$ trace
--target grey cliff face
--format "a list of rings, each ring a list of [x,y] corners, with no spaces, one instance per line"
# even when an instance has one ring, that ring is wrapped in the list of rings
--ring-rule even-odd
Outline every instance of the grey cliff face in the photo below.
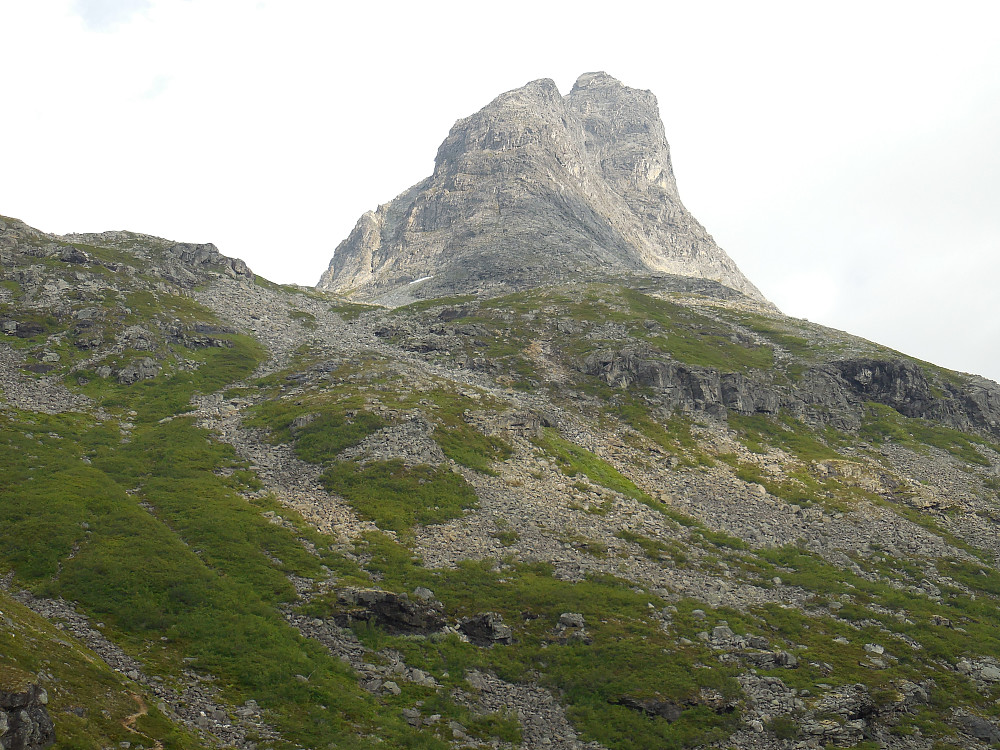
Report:
[[[42,750],[54,744],[56,738],[53,724],[46,707],[48,700],[47,692],[39,684],[31,684],[18,689],[0,688],[0,750]]]
[[[362,218],[339,246],[317,287],[365,299],[390,303],[457,293],[506,292],[575,277],[615,274],[669,274],[714,280],[761,302],[764,298],[681,203],[655,98],[651,92],[628,88],[604,72],[581,75],[569,95],[562,97],[553,81],[544,78],[502,95],[476,114],[458,121],[438,150],[433,175]]]

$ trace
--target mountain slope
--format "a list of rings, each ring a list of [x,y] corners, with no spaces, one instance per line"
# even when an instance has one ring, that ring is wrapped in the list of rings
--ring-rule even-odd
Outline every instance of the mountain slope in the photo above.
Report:
[[[51,703],[57,738],[81,736],[80,721],[59,706],[108,709],[107,739],[136,693],[158,713],[129,741],[171,747],[206,746],[594,747],[980,747],[997,736],[1000,665],[997,519],[999,500],[998,385],[930,365],[843,333],[778,315],[714,283],[634,277],[566,282],[490,298],[434,299],[388,310],[264,281],[215,252],[130,233],[55,238],[5,218],[0,229],[3,485],[0,489],[0,562],[12,593],[38,613],[71,629],[121,675],[104,693],[82,695],[81,665],[46,666],[52,646],[28,639],[0,661],[62,691]],[[0,597],[17,628],[29,617]]]
[[[628,88],[604,72],[581,75],[570,93],[563,98],[552,81],[544,78],[502,95],[478,113],[458,121],[438,150],[433,175],[359,220],[351,235],[338,246],[318,288],[348,295],[353,299],[393,303],[450,294],[513,291],[541,284],[591,276],[670,274],[716,281],[761,302],[764,298],[684,207],[679,198],[655,97],[650,92]]]

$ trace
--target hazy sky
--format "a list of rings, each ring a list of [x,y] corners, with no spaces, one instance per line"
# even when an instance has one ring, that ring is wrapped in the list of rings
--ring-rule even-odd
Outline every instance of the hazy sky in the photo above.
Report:
[[[498,94],[537,78],[552,77],[565,94],[582,71],[605,70],[630,86],[652,90],[659,99],[682,199],[763,293],[787,313],[840,328],[945,366],[1000,379],[1000,317],[995,313],[1000,265],[1000,10],[999,2],[648,2],[416,2],[342,3],[300,0],[14,0],[0,3],[2,92],[0,210],[51,233],[128,229],[185,241],[212,242],[274,281],[314,284],[357,218],[429,174],[437,147],[455,120],[481,108]]]

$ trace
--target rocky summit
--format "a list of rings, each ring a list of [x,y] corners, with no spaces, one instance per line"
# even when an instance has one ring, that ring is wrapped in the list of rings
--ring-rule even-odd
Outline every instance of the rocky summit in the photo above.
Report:
[[[549,283],[595,276],[668,274],[715,281],[757,300],[764,298],[684,207],[679,196],[655,95],[627,87],[605,73],[583,74],[564,98],[551,79],[541,79],[501,95],[476,114],[458,121],[439,148],[433,175],[359,220],[354,230],[336,249],[318,287],[361,301],[394,304],[449,294],[510,292]]]
[[[328,280],[344,292],[273,284],[215,248],[124,231],[57,236],[0,216],[0,747],[290,750],[340,748],[623,750],[654,748],[981,750],[1000,744],[1000,386],[780,312],[763,300],[679,204],[652,96],[593,73],[564,98],[545,80],[510,93],[452,130],[431,179],[368,218],[337,253]]]

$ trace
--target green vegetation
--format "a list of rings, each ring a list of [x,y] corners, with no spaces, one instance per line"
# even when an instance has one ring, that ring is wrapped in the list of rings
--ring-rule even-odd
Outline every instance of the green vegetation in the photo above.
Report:
[[[434,308],[448,306],[459,305],[477,300],[475,295],[456,295],[458,296],[432,298],[432,299],[421,300],[399,308],[393,311],[393,314],[405,314],[417,312],[423,312]]]
[[[599,559],[606,559],[608,552],[607,545],[571,530],[564,530],[559,536],[560,541],[588,554]]]
[[[193,394],[213,392],[249,375],[264,355],[262,347],[250,337],[223,335],[233,346],[195,349],[169,344],[164,373],[128,387],[86,371],[74,374],[85,393],[112,416],[101,422],[82,414],[44,415],[7,411],[0,415],[0,526],[0,561],[16,574],[16,582],[42,594],[65,597],[104,625],[105,633],[153,671],[171,680],[190,668],[214,675],[221,700],[240,703],[252,696],[267,712],[268,720],[297,746],[368,746],[359,737],[367,734],[399,747],[444,747],[443,741],[417,731],[358,687],[354,673],[317,643],[302,638],[286,621],[279,608],[297,599],[288,575],[319,583],[332,574],[359,581],[367,578],[344,558],[329,551],[330,540],[316,533],[293,513],[266,497],[246,500],[259,485],[233,451],[183,417]],[[92,714],[85,719],[59,717],[57,727],[70,746],[101,746],[140,739],[120,726],[123,717],[136,713],[137,705],[113,678],[81,668],[79,678],[91,681],[79,700],[101,691]],[[130,297],[126,320],[143,321],[158,314],[189,321],[213,321],[211,314],[186,297],[137,293]],[[137,730],[173,749],[198,746],[153,709],[135,721]],[[321,454],[346,426],[318,422],[304,448]],[[173,368],[174,356],[198,365]],[[38,669],[24,658],[21,669]],[[362,433],[374,425],[361,420]]]
[[[375,305],[347,302],[338,302],[330,306],[331,310],[339,315],[344,321],[351,321],[356,319],[366,312],[383,309]]]
[[[976,445],[985,446],[997,451],[1000,447],[980,437],[920,419],[907,418],[891,407],[869,401],[866,405],[865,418],[860,431],[860,437],[876,444],[891,441],[909,447],[919,449],[923,446],[935,447],[945,451],[968,463],[989,467],[989,461],[976,449]]]
[[[590,452],[564,439],[552,428],[544,428],[542,437],[533,440],[546,454],[554,458],[562,473],[568,476],[583,475],[595,483],[634,499],[655,510],[682,526],[703,527],[700,522],[676,510],[667,504],[653,497],[641,489],[607,462]]]
[[[741,344],[731,341],[732,331],[730,327],[681,305],[649,296],[625,287],[621,293],[628,306],[628,315],[639,320],[652,321],[665,328],[664,336],[652,334],[649,340],[681,362],[693,365],[716,368],[725,371],[744,371],[748,369],[767,369],[773,366],[773,352],[770,348],[750,343]]]
[[[296,309],[292,309],[289,313],[289,315],[292,319],[297,321],[309,330],[315,330],[317,326],[315,315],[307,311]]]
[[[304,404],[278,399],[263,402],[254,408],[248,425],[269,428],[275,441],[292,442],[297,456],[308,463],[322,464],[332,460],[342,451],[357,444],[386,425],[384,420],[371,412],[358,410],[359,400],[351,399],[335,402],[324,401],[317,406],[324,411],[310,411],[311,404]],[[302,426],[292,429],[296,419],[309,417]]]
[[[667,418],[656,418],[657,414],[650,406],[632,399],[623,399],[618,403],[609,406],[608,412],[616,416],[656,445],[667,452],[681,457],[677,465],[681,467],[714,466],[713,458],[700,448],[691,431],[692,424],[690,419],[684,416],[675,414]]]
[[[889,581],[921,581],[925,576],[919,565],[893,558],[857,559],[858,564],[870,574],[864,577],[833,566],[814,555],[792,547],[760,551],[758,555],[780,568],[783,581],[813,591],[820,601],[842,601],[836,612],[841,621],[807,616],[790,610],[766,609],[771,626],[780,625],[784,636],[808,645],[811,659],[834,664],[832,675],[813,674],[812,679],[843,684],[865,680],[872,688],[889,687],[892,678],[922,679],[931,676],[948,689],[939,697],[957,702],[978,702],[975,692],[965,680],[940,666],[939,660],[952,664],[973,653],[1000,654],[1000,639],[994,626],[997,603],[992,590],[997,587],[997,574],[979,576],[979,566],[947,560],[937,561],[939,569],[971,585],[978,596],[971,596],[956,587],[943,587],[940,601],[901,586],[890,585]],[[884,643],[893,658],[890,668],[875,671],[857,664],[866,660],[860,645],[867,642]],[[896,633],[916,640],[921,646],[917,651],[891,637]],[[965,632],[937,624],[943,616],[964,627]],[[796,672],[797,684],[807,685],[809,670]],[[838,634],[851,642],[851,648],[834,643],[831,639]],[[853,622],[860,632],[841,622]],[[871,573],[878,575],[875,580],[868,579]]]
[[[372,411],[363,394],[378,390],[383,391],[383,404],[395,410],[411,412],[418,409],[436,426],[431,435],[447,457],[462,465],[487,474],[495,474],[493,464],[511,457],[511,447],[499,437],[485,435],[467,421],[467,413],[474,410],[498,410],[501,405],[488,398],[475,399],[441,385],[427,390],[411,392],[401,387],[398,380],[387,376],[382,389],[383,376],[376,376],[374,368],[364,363],[357,366],[343,366],[333,373],[332,384],[306,400],[297,395],[294,399],[275,397],[252,408],[248,424],[268,430],[275,442],[291,442],[298,456],[308,462],[322,464],[332,461],[344,449],[355,445],[390,424],[386,418]],[[262,385],[275,386],[282,382],[281,375],[269,377]]]
[[[766,729],[779,739],[790,740],[796,739],[801,733],[797,722],[792,718],[785,716],[776,716],[768,721],[765,726]]]
[[[294,445],[297,456],[310,463],[325,463],[345,449],[356,445],[385,426],[385,422],[378,416],[369,412],[362,411],[350,416],[342,412],[328,412],[321,415],[297,432]]]
[[[349,572],[344,559],[323,551],[328,545],[285,509],[280,513],[291,528],[269,522],[275,506],[270,500],[255,508],[238,494],[247,488],[230,448],[210,440],[187,419],[138,424],[124,445],[115,424],[91,423],[82,416],[22,416],[0,420],[0,469],[8,480],[0,490],[0,522],[7,531],[0,539],[0,553],[23,583],[40,592],[76,601],[108,627],[109,635],[159,673],[176,674],[183,668],[182,658],[218,677],[223,694],[238,702],[254,696],[288,737],[307,746],[325,745],[360,725],[379,726],[379,732],[407,746],[414,732],[392,717],[382,717],[370,699],[358,689],[353,673],[318,645],[302,639],[285,621],[276,606],[296,598],[286,574],[325,579],[322,567]],[[305,550],[299,538],[312,539],[316,555]],[[336,716],[320,709],[320,704],[339,706]],[[295,674],[314,675],[307,685],[294,679]],[[22,431],[27,423],[39,431],[28,436]],[[215,472],[226,468],[237,469],[228,477]]]
[[[772,648],[797,655],[797,669],[758,669],[800,691],[807,705],[829,688],[864,683],[880,706],[895,702],[900,681],[934,679],[930,706],[908,709],[891,731],[946,739],[952,731],[943,721],[957,705],[991,718],[1000,717],[1000,686],[980,688],[954,668],[961,659],[1000,655],[1000,577],[991,558],[944,528],[949,525],[900,502],[892,510],[973,556],[895,558],[881,549],[837,552],[838,566],[797,546],[763,550],[678,512],[654,497],[650,464],[667,458],[699,480],[717,460],[786,501],[848,511],[862,501],[885,505],[890,501],[855,486],[868,480],[841,449],[853,439],[832,429],[816,430],[789,415],[729,416],[729,427],[751,454],[707,454],[689,417],[671,414],[651,389],[616,388],[580,372],[580,359],[599,349],[632,347],[692,365],[734,372],[778,367],[778,381],[851,343],[847,336],[828,342],[815,326],[712,307],[692,307],[609,283],[532,291],[489,300],[466,297],[425,301],[377,316],[404,346],[409,316],[450,342],[426,356],[491,372],[500,386],[535,387],[544,379],[558,407],[572,409],[595,430],[619,431],[638,460],[636,473],[616,454],[615,465],[548,428],[533,442],[588,500],[568,507],[628,523],[615,506],[618,495],[646,504],[672,521],[666,534],[649,528],[647,515],[615,535],[629,546],[620,559],[571,515],[541,530],[590,557],[593,569],[624,570],[635,550],[678,576],[717,576],[766,589],[774,601],[787,592],[807,592],[806,605],[770,604],[737,611],[655,593],[631,580],[515,561],[521,537],[506,517],[487,520],[486,530],[511,556],[428,569],[414,555],[415,528],[458,519],[478,502],[464,469],[336,457],[384,429],[420,424],[453,463],[491,476],[514,452],[512,443],[487,432],[510,405],[488,391],[440,378],[411,378],[411,369],[378,352],[338,362],[319,338],[301,345],[286,369],[247,383],[266,352],[253,338],[219,333],[227,345],[188,349],[174,332],[220,322],[189,296],[163,292],[165,281],[128,270],[138,287],[128,294],[106,289],[103,300],[74,299],[74,309],[97,303],[104,315],[77,330],[74,318],[18,312],[32,336],[8,339],[38,361],[44,346],[60,356],[55,368],[95,401],[103,416],[0,411],[0,571],[36,593],[72,600],[110,638],[174,687],[192,670],[210,680],[223,704],[255,699],[286,739],[276,750],[298,747],[450,747],[450,720],[484,745],[523,740],[515,715],[481,714],[453,697],[456,688],[475,696],[473,669],[550,689],[584,738],[612,748],[722,746],[741,722],[737,675],[748,668],[745,656],[726,655],[704,643],[704,633],[723,617],[736,632],[764,636]],[[3,625],[16,635],[0,656],[0,688],[45,672],[63,747],[110,747],[123,742],[181,750],[201,745],[152,707],[151,697],[0,591]],[[451,634],[392,636],[373,622],[352,625],[376,663],[399,651],[408,665],[429,671],[443,688],[401,681],[399,695],[374,696],[361,689],[350,667],[289,625],[288,613],[327,618],[341,613],[338,592],[350,584],[406,592],[425,585],[442,601],[448,621],[488,611],[500,613],[516,642],[482,649]],[[386,533],[365,534],[351,553],[266,494],[247,463],[188,416],[193,395],[227,389],[227,395],[261,399],[246,420],[320,468],[322,483]],[[968,464],[987,467],[994,443],[869,403],[860,435],[869,442],[940,448]],[[156,378],[125,386],[90,369],[71,371],[95,340],[108,345],[123,324],[148,328],[154,351],[124,350],[104,361],[115,366],[152,355],[164,368]],[[376,308],[261,281],[277,294],[306,295],[349,321]],[[663,700],[683,708],[673,723],[628,707]],[[773,737],[790,740],[799,734],[796,716],[774,716],[766,725]],[[405,724],[400,710],[419,704],[423,715],[441,714],[442,720],[419,731]],[[318,319],[288,298],[288,315],[309,330]],[[960,378],[924,367],[940,396]],[[131,256],[116,249],[87,248],[96,257],[125,263]],[[563,612],[583,614],[586,630],[558,626]],[[992,494],[1000,485],[987,471],[965,467]],[[130,731],[123,724],[142,700],[149,708]],[[779,450],[791,459],[779,472],[765,459]],[[793,356],[759,345],[747,329]],[[879,658],[865,650],[866,642],[885,646]],[[6,282],[11,298],[24,294],[19,284]],[[60,262],[43,257],[38,264],[55,271]],[[530,516],[516,528],[535,534]]]
[[[629,287],[594,283],[584,290],[567,293],[560,290],[530,290],[483,302],[478,312],[463,320],[495,324],[497,317],[519,312],[524,323],[510,322],[510,332],[523,342],[535,337],[527,328],[541,312],[545,328],[560,321],[568,321],[578,328],[581,322],[589,325],[612,323],[624,325],[631,336],[647,342],[678,360],[691,365],[717,368],[724,371],[740,371],[773,367],[773,353],[770,348],[749,342],[734,343],[731,327],[692,309],[670,301],[650,296]],[[564,351],[581,357],[601,344],[582,335],[578,333],[560,336]]]
[[[138,412],[137,421],[151,422],[192,410],[191,396],[197,393],[213,393],[229,383],[249,375],[263,357],[263,347],[251,337],[234,334],[219,337],[233,342],[232,348],[186,349],[178,346],[185,358],[200,363],[196,370],[178,370],[170,374],[124,386],[110,379],[99,378],[93,371],[81,371],[70,377],[82,383],[81,390],[107,408],[115,411],[132,409]]]
[[[730,411],[728,422],[743,444],[753,453],[766,454],[778,449],[794,458],[799,464],[784,468],[780,475],[773,474],[754,463],[740,460],[734,453],[717,454],[717,459],[733,467],[735,475],[744,481],[761,485],[771,495],[802,506],[818,504],[835,511],[848,511],[862,500],[881,502],[880,498],[849,481],[816,472],[814,463],[845,460],[835,447],[843,445],[848,438],[829,428],[819,433],[787,414],[770,417],[763,415],[742,415]]]
[[[485,649],[461,642],[453,636],[418,639],[389,636],[375,627],[358,632],[364,642],[372,648],[392,647],[404,653],[407,663],[430,672],[447,687],[469,688],[463,678],[469,669],[492,671],[505,680],[520,681],[534,677],[560,694],[570,717],[585,739],[599,741],[611,748],[653,747],[682,748],[725,739],[737,725],[738,713],[717,713],[703,706],[689,708],[673,723],[655,719],[617,703],[621,698],[694,701],[703,687],[735,700],[740,692],[731,668],[720,665],[712,669],[693,669],[697,662],[713,658],[703,646],[678,647],[649,615],[651,605],[659,609],[664,603],[652,595],[611,577],[591,577],[577,583],[556,579],[548,565],[506,565],[498,571],[488,562],[463,562],[454,570],[427,570],[406,548],[379,534],[368,534],[357,551],[371,558],[367,567],[381,579],[381,585],[405,592],[420,584],[433,590],[448,611],[458,617],[485,611],[499,612],[514,629],[516,644]],[[562,612],[578,612],[584,616],[591,643],[559,637],[555,627]],[[309,611],[321,615],[324,609],[316,602]]]
[[[127,681],[106,665],[99,657],[63,631],[0,591],[0,610],[3,614],[4,628],[3,652],[0,656],[0,691],[20,691],[38,681],[49,695],[48,710],[54,722],[60,747],[77,748],[113,746],[125,742],[153,745],[159,741],[166,750],[182,750],[205,747],[198,738],[169,721],[155,706],[155,700],[136,684]],[[124,725],[126,720],[140,712],[144,705],[147,713],[138,717],[131,732]],[[39,673],[52,673],[52,680],[38,678]]]
[[[336,463],[324,472],[320,479],[327,490],[341,495],[364,517],[376,523],[380,528],[400,532],[408,532],[417,524],[425,525],[441,523],[461,516],[463,510],[475,507],[477,500],[474,490],[461,476],[444,467],[435,468],[425,465],[409,467],[399,460],[371,462],[362,466],[352,461]]]
[[[741,539],[730,535],[723,531],[712,530],[705,527],[699,527],[692,531],[693,538],[699,538],[719,548],[727,548],[733,550],[748,550],[749,546]]]
[[[819,356],[827,356],[836,352],[838,347],[824,347],[818,344],[811,343],[809,336],[810,332],[807,328],[797,324],[789,319],[780,320],[756,314],[742,312],[738,313],[723,313],[726,317],[731,317],[738,323],[770,340],[794,356],[811,360]]]
[[[657,502],[611,465],[594,454],[561,437],[554,428],[544,428],[543,435],[533,441],[547,454],[554,458],[563,474],[570,476],[584,475],[593,482],[632,498],[651,505]]]
[[[125,318],[125,324],[141,324],[154,319],[169,321],[177,320],[186,326],[198,323],[221,323],[215,313],[191,298],[180,294],[161,293],[148,290],[139,290],[126,293],[125,301],[128,311]]]
[[[778,478],[754,464],[739,461],[735,454],[726,453],[716,456],[719,460],[733,467],[738,478],[746,482],[760,485],[770,494],[791,503],[803,506],[818,504],[837,510],[848,510],[850,505],[845,499],[850,498],[856,491],[852,488],[845,488],[835,481],[821,481],[810,475],[806,469],[799,468],[784,472],[783,478]]]
[[[433,436],[446,456],[462,465],[490,475],[497,474],[492,467],[493,462],[505,460],[512,454],[509,444],[499,438],[485,435],[469,427],[453,427],[451,428],[438,428]]]
[[[495,521],[496,530],[490,535],[496,539],[504,546],[511,546],[519,540],[519,535],[510,525],[506,519],[500,518]]]
[[[674,540],[663,541],[658,539],[654,539],[628,530],[620,530],[615,536],[627,542],[638,545],[649,559],[656,561],[670,561],[675,564],[682,565],[689,561],[686,552],[686,546]]]
[[[761,414],[747,416],[731,411],[728,416],[729,426],[735,430],[740,439],[749,450],[756,453],[767,453],[769,449],[778,448],[794,456],[802,462],[818,461],[842,458],[838,452],[821,439],[804,423],[786,414],[773,418]]]
[[[453,360],[484,359],[496,372],[497,383],[530,390],[552,377],[548,362],[576,371],[578,362],[596,350],[643,342],[650,346],[652,356],[666,355],[686,364],[716,368],[726,372],[773,368],[773,349],[757,344],[748,337],[734,336],[731,325],[683,305],[620,285],[592,284],[583,288],[534,289],[486,300],[464,297],[422,301],[394,310],[392,316],[411,316],[446,334],[450,326],[457,328],[445,351],[433,351],[432,358]],[[442,316],[441,308],[450,306],[455,317]],[[405,334],[398,333],[391,340],[404,344]],[[478,327],[481,336],[467,330],[470,324]],[[628,337],[622,340],[620,330],[624,329]],[[589,379],[584,377],[580,385],[585,386]]]
[[[489,398],[475,399],[440,386],[420,393],[419,406],[430,410],[436,425],[432,436],[447,457],[459,464],[490,475],[496,475],[492,464],[508,459],[512,454],[512,449],[507,442],[498,437],[485,435],[468,422],[467,413],[478,410],[499,411],[500,404]]]

